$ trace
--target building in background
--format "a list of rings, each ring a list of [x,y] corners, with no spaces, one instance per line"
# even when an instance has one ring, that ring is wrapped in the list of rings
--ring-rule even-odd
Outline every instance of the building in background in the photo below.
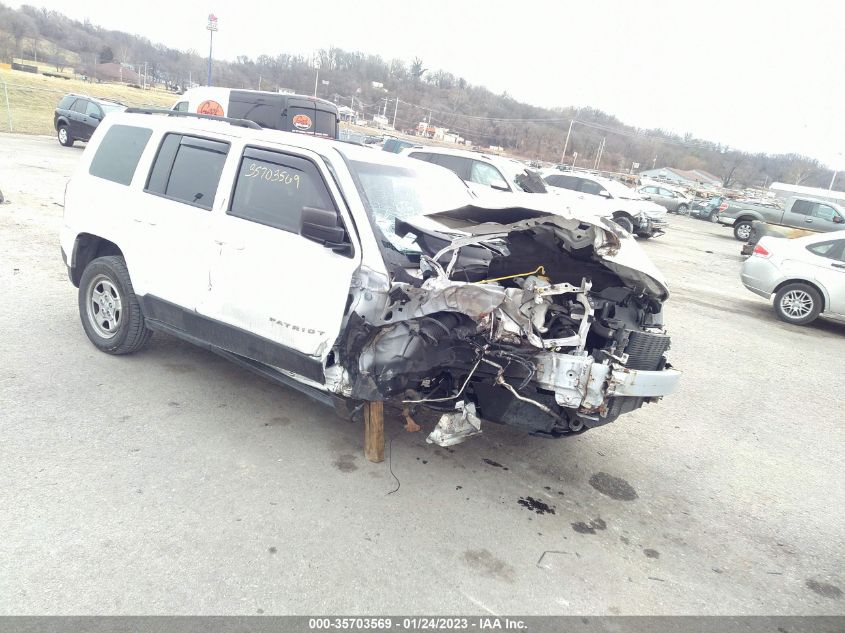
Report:
[[[690,186],[699,185],[715,187],[721,186],[721,179],[703,170],[684,170],[665,167],[656,169],[646,170],[639,173],[641,177],[664,181],[684,186]]]
[[[797,195],[812,197],[840,204],[845,204],[845,192],[830,190],[824,188],[810,187],[799,185],[794,185],[780,182],[776,182],[769,186],[769,191],[779,198],[784,199]]]

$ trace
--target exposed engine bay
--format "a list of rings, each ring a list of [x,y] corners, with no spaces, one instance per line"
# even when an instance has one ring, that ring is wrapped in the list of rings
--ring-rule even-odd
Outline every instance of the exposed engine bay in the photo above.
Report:
[[[666,363],[670,340],[662,325],[662,304],[669,294],[656,269],[633,241],[610,222],[596,217],[572,218],[521,208],[498,212],[492,223],[489,209],[467,208],[396,223],[396,234],[415,243],[419,253],[393,265],[387,287],[361,280],[351,294],[347,322],[335,353],[343,375],[337,386],[347,397],[364,400],[392,400],[405,406],[422,406],[444,412],[429,441],[449,446],[481,431],[481,420],[507,424],[541,436],[560,437],[601,425],[675,390],[680,374]]]

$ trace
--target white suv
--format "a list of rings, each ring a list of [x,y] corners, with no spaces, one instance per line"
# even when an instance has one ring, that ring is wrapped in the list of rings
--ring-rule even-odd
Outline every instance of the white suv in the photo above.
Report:
[[[110,115],[97,129],[67,187],[61,244],[71,281],[78,287],[81,324],[92,343],[105,353],[124,354],[142,349],[153,331],[162,331],[201,346],[330,404],[392,401],[404,407],[424,406],[446,411],[429,439],[444,445],[479,432],[482,419],[513,425],[538,435],[561,436],[602,424],[673,391],[680,375],[665,362],[669,339],[662,326],[662,305],[669,293],[661,275],[633,241],[611,223],[591,216],[552,215],[541,209],[479,206],[461,181],[443,169],[384,152],[275,130],[250,129],[248,122],[195,115],[164,116],[153,110]]]

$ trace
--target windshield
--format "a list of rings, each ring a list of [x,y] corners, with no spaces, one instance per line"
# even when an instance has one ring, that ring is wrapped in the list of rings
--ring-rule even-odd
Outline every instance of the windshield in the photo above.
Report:
[[[618,182],[610,180],[597,181],[610,193],[613,198],[629,199],[634,200],[638,200],[642,199],[642,196],[632,189]]]
[[[125,110],[127,108],[124,105],[115,103],[106,103],[100,102],[99,105],[103,110],[105,115],[111,112],[116,112]]]
[[[396,235],[394,229],[396,219],[402,219],[460,208],[472,203],[473,199],[466,185],[452,171],[417,161],[411,161],[407,164],[389,164],[352,160],[350,164],[359,193],[374,223],[393,248],[404,253],[416,253],[420,251],[410,234],[402,238]]]

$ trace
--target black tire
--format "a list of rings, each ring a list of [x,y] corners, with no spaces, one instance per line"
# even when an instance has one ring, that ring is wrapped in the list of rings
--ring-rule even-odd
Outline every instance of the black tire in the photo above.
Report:
[[[684,215],[688,213],[689,208],[686,204],[682,204],[677,207],[676,213],[679,215]]]
[[[619,216],[614,216],[613,221],[623,228],[628,232],[632,234],[634,233],[634,224],[632,220],[629,216],[625,215],[617,215]]]
[[[752,222],[747,220],[743,220],[735,223],[733,229],[734,236],[738,241],[745,242],[749,239],[752,229]]]
[[[806,325],[817,319],[822,309],[822,299],[819,293],[814,287],[802,282],[794,282],[785,285],[778,290],[774,299],[774,309],[777,316],[783,321],[796,325]]]
[[[68,127],[64,124],[60,124],[57,129],[57,136],[60,144],[66,147],[70,147],[73,146],[75,140],[70,134]]]
[[[643,232],[639,232],[635,234],[640,238],[643,239],[649,239],[654,236],[650,233]]]
[[[119,256],[106,256],[94,260],[88,264],[83,273],[79,285],[78,302],[81,321],[86,334],[95,347],[106,353],[117,355],[129,354],[140,350],[146,345],[152,335],[152,331],[147,329],[142,311],[134,291],[124,259]]]

